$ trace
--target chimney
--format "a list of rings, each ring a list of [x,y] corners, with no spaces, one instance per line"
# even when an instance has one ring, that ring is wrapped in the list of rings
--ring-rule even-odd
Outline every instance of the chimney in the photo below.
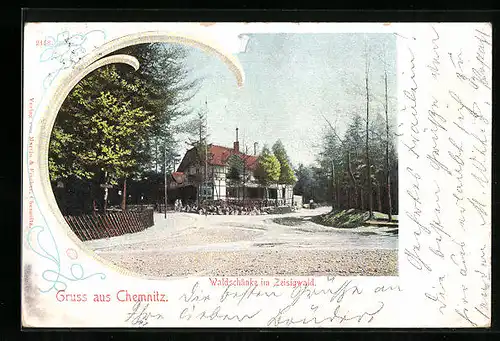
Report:
[[[234,151],[238,153],[239,152],[239,148],[238,133],[238,128],[236,128],[236,141],[234,143]]]
[[[258,143],[256,142],[254,142],[254,155],[257,155],[257,149]]]

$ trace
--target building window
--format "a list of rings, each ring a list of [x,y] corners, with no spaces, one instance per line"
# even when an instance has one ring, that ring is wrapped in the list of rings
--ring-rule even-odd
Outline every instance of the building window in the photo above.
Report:
[[[269,199],[277,199],[277,189],[270,188],[268,191],[269,191]]]
[[[233,187],[227,187],[226,192],[228,193],[226,194],[228,197],[235,198],[238,196],[237,192],[237,188]]]
[[[262,197],[261,193],[259,193],[259,189],[261,188],[247,188],[247,197],[251,199],[261,199]]]
[[[204,186],[203,185],[201,191],[201,195],[203,198],[210,199],[213,197],[213,188],[212,184],[208,184]]]

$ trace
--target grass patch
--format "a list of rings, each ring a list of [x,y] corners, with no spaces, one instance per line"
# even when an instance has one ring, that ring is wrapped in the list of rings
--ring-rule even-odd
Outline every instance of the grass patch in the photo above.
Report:
[[[273,223],[274,222],[281,225],[290,226],[298,226],[302,224],[304,224],[305,220],[303,218],[293,217],[285,217],[283,218],[277,218],[273,219]]]
[[[388,220],[388,214],[383,213],[375,211],[373,213],[373,220],[379,221],[383,221],[387,222]],[[391,222],[393,222],[397,223],[398,221],[398,216],[396,215],[392,215],[391,220]]]
[[[362,226],[371,225],[371,221],[376,222],[372,225],[383,226],[384,220],[388,225],[397,226],[397,216],[393,216],[391,223],[387,222],[388,215],[380,212],[373,212],[373,219],[369,220],[369,212],[355,209],[350,209],[346,210],[342,210],[334,211],[321,215],[313,217],[312,221],[319,224],[337,228],[354,228]]]

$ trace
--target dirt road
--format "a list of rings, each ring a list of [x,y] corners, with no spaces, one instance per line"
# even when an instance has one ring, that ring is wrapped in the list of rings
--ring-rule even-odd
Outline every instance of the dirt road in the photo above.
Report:
[[[326,213],[329,208],[321,208],[313,210],[302,210],[291,214],[250,216],[207,216],[184,213],[170,213],[166,219],[160,214],[155,215],[155,226],[139,233],[86,242],[86,245],[102,257],[119,266],[135,272],[155,277],[202,276],[265,276],[280,275],[299,276],[322,275],[363,275],[388,276],[397,275],[397,251],[398,239],[396,235],[383,228],[332,229],[309,221],[311,216]]]

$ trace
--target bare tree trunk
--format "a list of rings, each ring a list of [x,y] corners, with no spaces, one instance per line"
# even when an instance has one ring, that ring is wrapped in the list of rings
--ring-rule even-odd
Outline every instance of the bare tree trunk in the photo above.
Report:
[[[378,198],[378,211],[381,212],[382,212],[382,202],[381,195],[382,187],[379,181],[377,192]]]
[[[156,178],[159,174],[158,169],[158,137],[155,137],[154,140],[154,146],[155,150],[154,157],[153,163],[154,161],[155,174]],[[156,205],[158,206],[159,212],[161,212],[161,208],[159,190],[160,190],[159,185],[161,184],[157,183],[158,187],[156,190],[155,201],[156,199]],[[148,141],[148,145],[149,147],[149,143]]]
[[[242,185],[242,201],[244,205],[245,202],[245,182],[243,178]]]
[[[200,117],[199,128],[199,150],[198,154],[201,154],[202,148],[202,125],[203,123],[201,118]],[[200,206],[200,199],[203,181],[203,179],[200,179],[200,184],[198,184],[197,199],[197,203],[198,209]],[[203,155],[199,155],[202,157],[203,157]],[[200,164],[201,167],[201,161],[199,164]]]
[[[155,156],[155,173],[158,174],[158,139],[159,138],[155,137],[155,151],[156,149]]]
[[[124,211],[126,210],[126,195],[127,183],[127,179],[125,176],[123,184],[123,191],[122,202],[121,206],[123,212]]]
[[[275,205],[276,207],[280,206],[278,204],[278,198],[279,192],[278,194],[279,185],[279,181],[278,183],[279,179],[276,183],[276,201]]]
[[[337,174],[335,171],[336,192],[336,195],[337,201],[339,205],[338,207],[339,209],[342,208],[341,205],[342,202],[341,197],[340,189],[339,180],[337,176]]]
[[[204,190],[207,191],[208,173],[208,145],[206,140],[204,143]]]
[[[354,176],[352,172],[350,157],[350,151],[348,151],[347,154],[347,165],[349,177],[351,181],[352,185],[352,190],[354,191],[354,195],[351,194],[353,194],[351,190],[350,192],[349,205],[350,207],[352,204],[352,199],[354,199],[354,206],[357,206],[357,189],[356,182]]]
[[[360,206],[362,207],[360,207],[363,212],[365,208],[364,192],[362,187],[360,187],[359,192]]]
[[[384,76],[385,84],[385,105],[386,127],[386,180],[387,184],[388,216],[388,221],[392,221],[392,204],[390,179],[391,171],[390,173],[389,152],[389,132],[388,111],[387,88],[387,71],[385,71],[385,78]]]
[[[107,209],[108,193],[108,187],[107,189],[108,181],[108,174],[106,170],[105,175],[105,181],[104,196],[104,201],[103,208],[105,214]]]
[[[336,186],[335,181],[335,166],[333,160],[332,161],[331,175],[332,179],[332,211],[335,210],[336,206],[335,189]]]
[[[164,147],[164,195],[165,201],[164,199],[165,208],[164,217],[165,219],[167,218],[167,214],[168,196],[168,191],[167,172],[167,151],[166,142],[165,140]]]
[[[368,60],[368,53],[366,56],[366,72],[365,76],[366,94],[366,156],[367,178],[368,186],[369,208],[369,217],[372,218],[373,212],[372,184],[371,179],[371,171],[369,153],[369,98],[368,75],[369,71]]]
[[[243,206],[245,203],[245,190],[247,174],[246,165],[247,161],[248,149],[246,145],[245,148],[245,156],[242,158],[243,162],[243,167],[242,171],[243,175],[242,183],[243,191]]]
[[[349,186],[348,186],[345,191],[346,197],[345,205],[344,208],[346,209],[350,208],[351,192]]]

